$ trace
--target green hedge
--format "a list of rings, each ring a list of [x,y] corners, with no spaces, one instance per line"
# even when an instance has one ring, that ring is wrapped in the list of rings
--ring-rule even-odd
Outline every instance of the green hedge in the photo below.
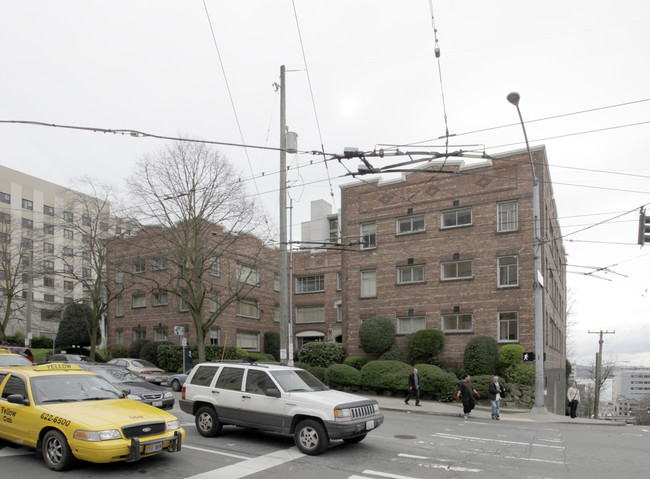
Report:
[[[362,356],[349,356],[344,360],[344,364],[351,366],[359,370],[368,362],[366,358]]]
[[[338,364],[342,363],[345,357],[345,349],[342,343],[328,342],[309,342],[302,346],[298,353],[298,357],[300,362],[315,366],[326,368],[333,364]]]
[[[325,370],[324,377],[324,382],[328,385],[333,385],[338,384],[346,386],[350,386],[359,385],[361,381],[361,374],[359,370],[351,366],[344,364],[333,364]]]
[[[414,368],[417,368],[420,379],[421,394],[429,394],[436,398],[442,402],[449,402],[454,400],[457,392],[458,378],[452,373],[446,372],[437,366],[429,364],[416,364]]]
[[[183,363],[183,347],[178,345],[173,345],[163,344],[158,349],[158,362],[161,368],[171,372],[182,371]],[[246,351],[235,347],[229,346],[206,345],[205,348],[206,361],[220,360],[224,354],[223,359],[230,360],[242,359],[248,355]],[[198,351],[196,345],[189,348],[192,352],[193,363],[198,362]],[[187,368],[192,365],[186,365]]]
[[[361,368],[361,385],[365,387],[394,391],[406,390],[408,386],[408,376],[412,371],[413,367],[404,362],[391,360],[385,361],[378,360],[369,362]]]
[[[479,375],[493,375],[497,372],[498,350],[498,344],[494,338],[487,336],[476,336],[469,340],[465,347],[463,365],[466,372],[472,376]]]

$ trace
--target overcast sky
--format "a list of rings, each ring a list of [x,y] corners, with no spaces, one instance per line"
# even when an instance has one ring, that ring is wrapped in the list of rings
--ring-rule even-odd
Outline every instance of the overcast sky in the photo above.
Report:
[[[189,0],[35,1],[4,1],[0,16],[0,119],[107,129],[131,129],[162,136],[191,136],[213,141],[271,147],[279,147],[279,95],[275,90],[281,65],[286,65],[287,125],[299,135],[299,150],[341,153],[347,145],[369,150],[383,144],[404,145],[422,141],[427,150],[443,151],[446,115],[451,146],[494,154],[525,147],[516,109],[505,100],[513,89],[521,94],[520,105],[532,146],[546,145],[568,260],[568,282],[571,311],[570,353],[583,364],[593,362],[599,337],[587,331],[616,331],[604,337],[603,355],[624,365],[650,365],[650,297],[647,292],[650,246],[637,246],[638,207],[650,202],[650,169],[647,139],[650,135],[650,4],[645,0],[602,1],[430,0]],[[66,186],[82,174],[122,187],[138,156],[162,148],[164,140],[40,126],[0,123],[0,164]],[[340,207],[339,185],[352,180],[344,175],[358,166],[356,160],[323,164],[321,155],[288,155],[290,196],[293,201],[293,239],[299,239],[300,222],[308,220],[310,200],[325,199]],[[236,165],[249,192],[263,205],[270,219],[277,222],[279,153],[271,150],[223,146],[219,149]],[[432,11],[441,55],[436,60]]]

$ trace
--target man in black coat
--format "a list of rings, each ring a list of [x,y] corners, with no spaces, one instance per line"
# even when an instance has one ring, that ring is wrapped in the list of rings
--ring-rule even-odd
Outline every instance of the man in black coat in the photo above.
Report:
[[[420,403],[420,385],[419,380],[418,369],[414,368],[412,373],[409,375],[408,380],[409,390],[404,402],[408,405],[411,398],[414,394],[416,402],[414,406],[420,406],[419,401]]]

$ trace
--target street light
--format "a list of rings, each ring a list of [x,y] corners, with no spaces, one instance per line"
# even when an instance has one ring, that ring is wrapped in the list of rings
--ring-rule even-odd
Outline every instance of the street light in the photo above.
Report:
[[[539,181],[536,175],[532,156],[523,119],[519,107],[520,95],[516,92],[512,92],[507,95],[507,100],[516,107],[522,128],[532,173],[533,189],[534,253],[534,303],[535,325],[535,402],[532,412],[545,413],[546,409],[544,399],[544,356],[543,333],[543,298],[542,294],[543,280],[541,258],[541,240],[539,235],[540,213]]]

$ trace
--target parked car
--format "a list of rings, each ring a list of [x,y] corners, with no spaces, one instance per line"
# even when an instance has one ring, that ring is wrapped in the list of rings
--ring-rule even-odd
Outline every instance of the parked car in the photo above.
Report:
[[[49,354],[46,358],[46,362],[74,362],[72,363],[85,362],[94,363],[89,356],[80,354],[56,353],[58,354]]]
[[[79,366],[84,369],[101,375],[119,388],[127,393],[127,397],[162,409],[169,409],[173,408],[175,402],[172,393],[165,388],[147,381],[144,378],[121,366],[110,364],[102,364],[80,363]]]
[[[293,436],[297,448],[305,454],[316,455],[325,452],[331,440],[340,439],[347,443],[357,443],[364,439],[368,433],[381,425],[384,419],[376,400],[330,389],[311,374],[300,368],[271,364],[210,362],[199,364],[192,369],[184,386],[179,404],[182,411],[194,415],[196,428],[200,434],[206,437],[213,437],[220,434],[224,425],[241,426]]]
[[[183,373],[178,373],[170,376],[167,381],[167,385],[172,388],[172,390],[177,392],[181,390],[191,370],[191,369]]]
[[[118,358],[108,361],[108,364],[113,364],[124,367],[135,373],[140,375],[150,382],[160,384],[164,381],[166,381],[166,372],[147,360],[130,358]]]
[[[4,367],[9,366],[28,366],[33,364],[25,357],[19,354],[15,354],[8,351],[4,349],[0,349],[0,366]]]
[[[32,352],[29,348],[24,346],[8,345],[0,345],[0,349],[4,349],[10,352],[15,354],[19,354],[25,357],[32,363],[34,362],[34,357]]]

